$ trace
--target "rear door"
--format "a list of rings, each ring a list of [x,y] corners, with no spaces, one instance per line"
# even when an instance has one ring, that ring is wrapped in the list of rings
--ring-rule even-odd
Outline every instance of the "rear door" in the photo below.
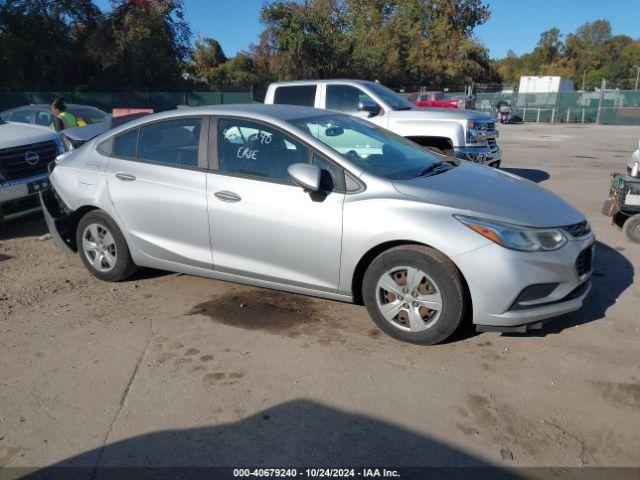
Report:
[[[333,292],[338,290],[342,231],[342,208],[344,200],[344,172],[337,166],[319,156],[293,137],[268,125],[253,121],[235,118],[220,118],[210,135],[218,155],[213,157],[214,165],[207,181],[212,244],[215,270],[227,273],[311,289]],[[312,194],[305,192],[288,178],[287,169],[291,164],[317,162],[323,170],[323,192]]]
[[[152,260],[158,259],[184,265],[212,269],[212,260],[209,234],[206,192],[206,173],[202,165],[206,163],[206,143],[209,120],[199,117],[182,117],[150,123],[123,133],[113,138],[112,155],[107,166],[107,181],[109,193],[121,225],[125,229],[128,240]]]

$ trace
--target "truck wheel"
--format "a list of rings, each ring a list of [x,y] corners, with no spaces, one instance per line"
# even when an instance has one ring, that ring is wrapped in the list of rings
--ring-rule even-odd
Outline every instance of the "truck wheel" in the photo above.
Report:
[[[628,238],[632,241],[636,243],[640,243],[640,214],[637,214],[628,218],[623,225],[623,231]]]
[[[387,250],[377,257],[368,268],[365,274],[363,284],[363,299],[370,315],[379,328],[394,338],[411,343],[430,345],[441,342],[453,334],[463,320],[467,306],[467,302],[460,272],[450,260],[436,250],[421,245],[404,245]]]
[[[105,281],[114,282],[122,281],[132,275],[137,269],[131,257],[125,238],[116,224],[106,213],[100,210],[93,210],[84,215],[78,223],[76,238],[79,254],[85,266],[93,276]]]

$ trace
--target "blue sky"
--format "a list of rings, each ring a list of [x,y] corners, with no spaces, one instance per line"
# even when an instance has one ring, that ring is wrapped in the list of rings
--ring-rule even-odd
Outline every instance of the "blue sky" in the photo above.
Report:
[[[531,51],[539,39],[540,33],[555,26],[564,34],[570,33],[585,22],[601,18],[611,21],[613,34],[626,34],[634,38],[640,38],[640,0],[487,0],[492,14],[491,19],[485,24],[477,28],[475,32],[480,41],[489,49],[491,57],[496,58],[504,57],[510,48],[518,55]],[[227,56],[232,56],[240,50],[246,49],[251,43],[256,43],[262,28],[258,20],[259,12],[264,0],[184,0],[186,16],[194,33],[203,36],[211,36],[220,42]],[[109,5],[109,0],[97,0],[97,4],[104,8]]]

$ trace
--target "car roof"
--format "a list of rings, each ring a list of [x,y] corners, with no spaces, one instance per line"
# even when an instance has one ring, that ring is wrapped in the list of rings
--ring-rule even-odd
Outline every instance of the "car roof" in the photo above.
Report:
[[[51,104],[40,103],[38,104],[32,104],[24,105],[5,110],[1,113],[11,113],[17,111],[29,109],[43,109],[49,111],[51,108]],[[78,104],[68,103],[67,106],[69,109],[80,108],[88,108],[103,111],[97,107],[89,105]]]
[[[368,80],[356,79],[348,79],[333,79],[311,80],[299,80],[291,81],[273,82],[268,86],[284,86],[307,85],[330,84],[338,84],[351,83],[368,85],[375,84],[381,85],[380,84]]]
[[[293,120],[299,118],[317,116],[335,115],[340,113],[309,107],[293,105],[269,105],[258,103],[248,103],[246,104],[237,104],[191,107],[184,108],[166,111],[146,116],[132,123],[144,123],[165,118],[174,118],[198,115],[233,116],[241,116],[258,120],[265,120],[277,122]]]

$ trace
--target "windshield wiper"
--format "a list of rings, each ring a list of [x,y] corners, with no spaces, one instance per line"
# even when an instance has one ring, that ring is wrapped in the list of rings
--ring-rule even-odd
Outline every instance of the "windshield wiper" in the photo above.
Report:
[[[430,165],[429,165],[421,171],[418,175],[418,177],[421,177],[426,176],[430,173],[441,167],[446,166],[448,167],[447,170],[451,168],[456,165],[454,162],[448,161],[439,161]]]

